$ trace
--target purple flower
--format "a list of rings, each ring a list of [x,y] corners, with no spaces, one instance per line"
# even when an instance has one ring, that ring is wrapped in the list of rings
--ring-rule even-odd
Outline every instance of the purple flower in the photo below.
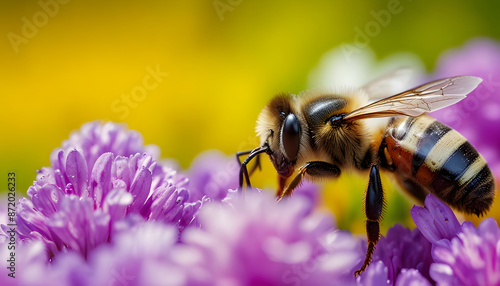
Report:
[[[387,280],[390,281],[390,285],[395,285],[394,283],[398,280],[404,269],[410,269],[417,270],[424,279],[430,279],[429,272],[429,268],[433,260],[431,254],[431,245],[418,229],[410,230],[400,225],[396,225],[389,229],[386,236],[381,238],[374,253],[374,261],[381,260],[387,268]]]
[[[388,279],[388,269],[382,261],[373,261],[366,269],[357,279],[357,285],[362,286],[387,286],[392,284]]]
[[[433,244],[432,255],[435,262],[430,266],[430,276],[440,285],[500,285],[500,230],[496,221],[492,218],[484,219],[476,229],[471,222],[465,222],[460,226],[452,211],[448,206],[432,195],[428,195],[425,202],[426,208],[416,207],[412,208],[412,216],[417,226],[428,240]]]
[[[395,285],[398,286],[405,286],[409,285],[422,286],[429,286],[433,285],[424,277],[419,270],[413,269],[402,269],[400,274],[397,279]]]
[[[361,276],[357,278],[357,285],[360,286],[391,286],[389,285],[402,286],[412,285],[419,286],[430,286],[432,285],[430,281],[422,275],[420,271],[416,269],[409,269],[403,268],[397,276],[396,281],[394,282],[388,279],[388,267],[383,263],[385,262],[378,260],[380,261],[374,261],[369,265],[365,271]]]
[[[364,256],[364,251],[359,241],[343,231],[335,230],[331,219],[331,215],[317,212],[310,212],[309,201],[299,197],[276,204],[274,198],[268,193],[245,192],[244,196],[235,195],[224,203],[208,205],[201,210],[199,217],[203,229],[189,228],[183,234],[184,244],[196,246],[203,255],[201,268],[206,272],[207,278],[215,285],[280,285],[284,284],[329,285],[334,281],[342,285],[353,285],[355,282],[353,272]]]
[[[462,224],[461,231],[456,237],[434,246],[432,254],[436,263],[431,266],[430,273],[434,280],[441,285],[500,285],[500,230],[496,221],[492,218],[486,218],[477,228],[470,222],[465,222]]]
[[[190,246],[182,244],[177,244],[177,230],[171,226],[150,222],[146,222],[119,234],[111,244],[99,248],[94,251],[88,260],[92,275],[84,285],[211,285],[215,285],[204,278],[204,269],[196,269],[202,257],[198,250]]]
[[[238,188],[239,171],[240,167],[234,156],[229,157],[225,156],[222,152],[213,150],[214,151],[208,151],[198,155],[191,165],[187,174],[189,178],[189,188],[191,191],[191,201],[201,200],[204,196],[216,201],[221,201],[227,196],[228,190]]]
[[[421,233],[418,229],[410,230],[400,225],[396,225],[388,230],[387,235],[382,237],[378,243],[371,263],[363,273],[357,279],[357,285],[361,286],[380,285],[411,285],[411,281],[418,283],[414,285],[431,285],[429,271],[430,266],[433,261],[431,254],[431,245]]]
[[[162,170],[150,156],[137,154],[129,157],[115,156],[111,153],[105,153],[99,157],[90,174],[86,172],[87,166],[82,154],[76,150],[71,150],[64,159],[64,152],[60,151],[60,162],[54,170],[46,168],[39,174],[38,179],[28,191],[31,200],[23,198],[18,205],[17,218],[18,229],[22,238],[39,238],[46,242],[51,254],[66,249],[76,250],[86,257],[89,250],[109,240],[114,231],[113,225],[130,214],[140,215],[143,219],[175,224],[181,231],[194,220],[194,215],[201,205],[201,201],[187,203],[190,194],[184,187],[188,181],[178,178],[174,170]]]
[[[500,43],[485,38],[470,41],[463,48],[446,52],[439,60],[434,78],[440,78],[459,75],[471,75],[481,77],[484,81],[467,98],[454,105],[431,114],[435,118],[455,129],[467,138],[487,160],[495,176],[500,176],[500,152],[498,148],[500,143]]]
[[[14,278],[8,276],[10,270],[2,263],[0,270],[0,285],[7,286],[21,285],[46,286],[83,285],[83,282],[90,273],[87,265],[83,258],[75,253],[65,253],[50,263],[47,263],[44,243],[35,240],[28,243],[20,243],[16,244],[15,255],[16,260]],[[0,243],[0,254],[2,261],[11,254],[4,243]]]
[[[25,269],[37,269],[33,272],[20,272],[23,285],[35,285],[31,282],[39,279],[48,284],[52,282],[68,285],[118,285],[122,283],[129,285],[229,285],[330,285],[334,282],[344,285],[356,285],[353,273],[364,257],[364,250],[359,240],[347,232],[334,229],[330,214],[309,211],[308,201],[302,198],[276,203],[272,195],[247,192],[244,197],[234,194],[228,202],[212,203],[206,206],[200,214],[203,228],[187,228],[183,234],[182,243],[177,243],[178,230],[172,226],[156,222],[143,222],[117,232],[109,242],[89,251],[86,261],[74,253],[62,253],[54,257],[50,263],[40,253],[43,248],[39,247],[37,260],[27,260]],[[30,245],[35,245],[37,241],[29,241]]]
[[[116,150],[121,153],[139,149],[140,135],[123,130],[110,123],[103,126],[92,123],[84,126],[82,134],[74,133],[71,140],[65,142],[65,148],[53,153],[52,167],[42,169],[38,172],[37,179],[27,192],[30,199],[22,198],[17,206],[17,216],[16,221],[21,239],[40,239],[44,241],[51,257],[58,252],[69,249],[80,252],[85,258],[90,250],[101,244],[109,241],[119,228],[134,226],[138,220],[151,220],[176,225],[181,232],[187,225],[195,224],[195,215],[202,204],[201,200],[190,200],[187,188],[188,179],[177,174],[175,170],[157,164],[151,155],[138,153],[125,156],[117,155],[111,152],[101,154],[93,162],[97,150]],[[81,143],[81,151],[70,149],[69,142]],[[88,163],[86,157],[92,162]]]
[[[119,124],[111,122],[93,121],[82,125],[80,130],[72,132],[68,140],[63,141],[62,148],[58,148],[53,151],[51,155],[51,161],[53,165],[57,162],[60,149],[67,151],[76,149],[82,153],[87,164],[90,172],[96,161],[102,154],[110,152],[117,156],[119,155],[127,157],[137,153],[146,153],[152,156],[156,161],[159,157],[160,151],[156,145],[150,145],[144,146],[142,137],[140,133],[134,130],[129,130],[125,124]]]
[[[414,221],[417,226],[426,239],[434,245],[443,239],[452,239],[460,230],[460,225],[452,210],[438,198],[431,194],[429,194],[426,198],[424,203],[425,207],[414,206],[411,210],[411,214]]]

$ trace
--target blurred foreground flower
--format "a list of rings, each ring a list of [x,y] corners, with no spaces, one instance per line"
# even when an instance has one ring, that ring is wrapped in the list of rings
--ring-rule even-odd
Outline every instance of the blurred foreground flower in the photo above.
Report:
[[[363,251],[360,244],[353,240],[348,233],[332,233],[333,227],[331,218],[328,214],[314,213],[306,213],[307,208],[305,200],[291,200],[276,207],[271,195],[254,193],[247,193],[244,197],[236,195],[228,202],[210,204],[203,208],[199,218],[202,223],[202,228],[188,228],[182,235],[182,244],[177,244],[172,230],[157,224],[144,224],[121,234],[111,247],[98,249],[89,261],[97,279],[92,278],[89,285],[106,285],[113,277],[113,271],[127,275],[129,285],[161,285],[167,283],[174,285],[284,285],[288,284],[321,285],[328,285],[333,281],[344,281],[349,284],[354,284],[353,269],[361,258]]]
[[[238,182],[239,166],[236,160],[237,159],[229,160],[219,151],[212,150],[203,153],[197,156],[191,165],[187,174],[189,178],[189,188],[191,191],[191,200],[200,200],[205,196],[216,201],[221,201],[226,197],[229,189],[234,189],[238,187]]]
[[[276,204],[274,198],[268,193],[247,192],[244,196],[234,195],[222,205],[211,204],[202,209],[200,215],[201,229],[191,228],[185,232],[183,239],[186,244],[194,245],[203,253],[204,264],[199,266],[211,275],[210,279],[217,285],[279,285],[283,284],[328,285],[334,280],[343,285],[354,284],[353,272],[363,258],[364,252],[361,244],[348,233],[334,229],[331,214],[311,210],[311,201],[298,197]]]
[[[348,232],[335,230],[330,214],[310,210],[310,201],[299,197],[294,200],[286,200],[276,206],[274,197],[267,193],[249,192],[244,196],[234,194],[224,202],[214,202],[206,206],[200,214],[203,228],[189,227],[182,235],[182,243],[178,243],[176,230],[173,226],[154,222],[144,222],[117,233],[109,243],[90,250],[86,260],[72,252],[58,253],[49,264],[40,253],[43,249],[37,240],[27,241],[18,253],[25,258],[33,257],[20,263],[18,285],[114,285],[121,281],[131,285],[295,285],[331,285],[333,280],[343,285],[355,285],[354,271],[362,261],[364,250],[360,240],[351,236]],[[10,282],[3,276],[0,281]]]
[[[472,223],[467,221],[460,225],[452,211],[449,207],[431,194],[425,199],[425,208],[416,206],[411,210],[415,223],[425,237],[433,244],[432,251],[432,256],[435,262],[430,268],[430,276],[440,285],[500,285],[500,230],[496,221],[492,218],[486,218],[476,229]]]
[[[483,81],[479,87],[463,100],[456,104],[431,114],[435,118],[455,129],[468,139],[486,159],[495,177],[500,179],[500,62],[500,43],[489,39],[485,38],[470,41],[463,48],[449,51],[444,53],[439,59],[433,79],[459,75],[468,75],[481,77]]]
[[[233,192],[221,202],[214,202],[204,205],[198,217],[201,226],[188,226],[181,235],[181,243],[178,243],[178,230],[172,225],[157,222],[140,220],[114,234],[109,241],[89,250],[86,259],[72,251],[57,252],[49,263],[39,240],[33,239],[25,241],[19,246],[18,257],[23,257],[18,269],[20,285],[109,285],[123,280],[129,285],[238,285],[330,285],[337,282],[341,285],[398,285],[394,281],[429,282],[421,273],[426,266],[426,255],[430,257],[430,251],[416,229],[412,232],[400,226],[390,230],[387,237],[381,239],[374,260],[368,269],[356,280],[353,271],[359,268],[364,259],[366,242],[346,231],[336,229],[331,214],[313,209],[313,201],[306,196],[297,196],[277,204],[270,192],[249,192],[244,195]],[[415,247],[415,243],[422,243],[422,247]]]
[[[0,285],[5,286],[31,285],[35,286],[53,286],[76,285],[81,285],[74,282],[82,280],[77,277],[84,277],[89,275],[88,268],[83,258],[79,255],[75,253],[62,253],[54,260],[49,264],[46,256],[44,243],[38,240],[33,240],[28,243],[17,243],[15,251],[16,257],[14,278],[7,276],[11,272],[8,267],[4,267],[4,263],[0,269]],[[8,257],[10,250],[7,249],[6,245],[0,243],[0,254],[2,258]]]

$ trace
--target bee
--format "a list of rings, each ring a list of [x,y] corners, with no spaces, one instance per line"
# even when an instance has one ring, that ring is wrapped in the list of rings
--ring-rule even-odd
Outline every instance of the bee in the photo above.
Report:
[[[340,176],[341,170],[361,172],[368,176],[368,184],[364,194],[364,210],[366,217],[367,251],[363,265],[353,274],[360,275],[370,263],[377,243],[380,237],[380,223],[385,203],[380,176],[380,169],[390,172],[402,189],[422,203],[430,192],[458,211],[480,215],[488,211],[494,199],[495,189],[493,176],[485,160],[464,137],[456,131],[425,114],[453,104],[463,99],[481,83],[482,79],[471,76],[459,76],[433,81],[403,92],[390,96],[382,91],[381,87],[395,81],[389,75],[358,89],[335,91],[313,90],[294,95],[288,93],[278,94],[264,108],[258,117],[256,130],[261,139],[260,146],[250,151],[237,152],[237,158],[241,165],[239,176],[241,190],[244,184],[250,188],[250,176],[260,164],[259,156],[264,153],[268,155],[278,174],[277,200],[290,195],[303,179],[333,179]],[[249,170],[247,166],[253,158],[257,158],[255,166]],[[242,163],[238,158],[243,155],[249,155]]]

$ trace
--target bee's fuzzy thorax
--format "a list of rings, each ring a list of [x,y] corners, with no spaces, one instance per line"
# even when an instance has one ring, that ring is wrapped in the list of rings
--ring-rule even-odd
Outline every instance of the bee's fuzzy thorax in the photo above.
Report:
[[[368,136],[369,132],[363,120],[338,128],[334,128],[326,122],[331,116],[339,114],[346,114],[363,106],[368,102],[368,97],[362,90],[350,87],[340,86],[342,87],[328,87],[314,89],[303,92],[297,99],[296,105],[301,107],[301,113],[306,119],[308,123],[308,127],[311,131],[314,149],[321,150],[321,154],[315,154],[317,159],[339,165],[347,169],[354,168],[360,165],[364,155],[369,148],[369,140]],[[335,102],[338,107],[330,110],[324,108],[322,102]],[[322,115],[318,117],[311,109],[316,109],[323,108],[325,112],[318,112]]]

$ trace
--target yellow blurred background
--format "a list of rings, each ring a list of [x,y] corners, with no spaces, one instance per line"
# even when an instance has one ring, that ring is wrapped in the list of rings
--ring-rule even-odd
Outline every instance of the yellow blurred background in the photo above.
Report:
[[[447,49],[460,46],[472,37],[483,36],[499,39],[499,2],[457,1],[256,1],[234,0],[196,1],[109,1],[43,0],[39,1],[0,1],[0,10],[1,103],[0,118],[0,176],[4,175],[1,191],[6,189],[8,171],[16,171],[18,192],[24,193],[35,178],[36,170],[49,165],[49,153],[84,123],[98,119],[124,122],[142,134],[146,143],[160,146],[162,157],[175,159],[186,169],[198,153],[208,149],[218,149],[228,154],[253,148],[258,144],[254,131],[255,121],[260,110],[274,94],[284,91],[297,93],[307,88],[308,77],[325,53],[341,44],[355,41],[358,27],[362,29],[382,10],[397,9],[386,26],[382,25],[376,36],[370,37],[368,45],[380,60],[400,51],[415,53],[422,60],[428,72],[432,71],[439,55]],[[334,195],[325,202],[337,201],[336,211],[341,225],[356,217],[362,218],[361,198],[366,182],[363,178],[348,176],[339,183],[328,183],[328,187]],[[389,200],[388,226],[398,222],[409,222],[408,211],[412,203],[400,195],[393,186],[388,186]],[[271,165],[267,164],[257,178],[264,185],[274,185],[275,177]]]

